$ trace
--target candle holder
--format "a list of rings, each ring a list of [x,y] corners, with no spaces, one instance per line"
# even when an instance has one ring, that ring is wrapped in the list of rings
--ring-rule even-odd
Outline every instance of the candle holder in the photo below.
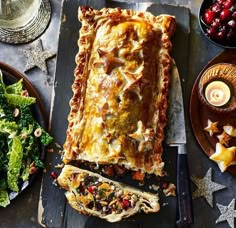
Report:
[[[14,44],[20,44],[27,43],[31,41],[36,39],[38,37],[44,32],[48,25],[51,17],[51,6],[49,0],[41,0],[41,2],[37,12],[36,13],[32,18],[32,19],[25,24],[21,26],[8,26],[10,27],[4,26],[0,26],[0,41],[2,42]],[[1,7],[0,5],[0,9],[1,11]]]
[[[220,63],[212,66],[205,71],[202,75],[199,82],[198,93],[199,98],[202,104],[206,105],[212,111],[220,113],[231,112],[236,110],[236,66],[232,64],[224,63]]]

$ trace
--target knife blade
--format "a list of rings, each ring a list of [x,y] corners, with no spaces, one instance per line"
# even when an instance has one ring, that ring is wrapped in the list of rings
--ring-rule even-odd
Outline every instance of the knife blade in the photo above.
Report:
[[[191,193],[189,176],[188,167],[187,153],[186,142],[186,134],[184,113],[184,109],[182,91],[180,78],[178,70],[175,64],[174,64],[171,71],[170,77],[171,83],[169,93],[169,104],[168,108],[167,113],[168,122],[166,128],[166,136],[165,140],[166,144],[170,146],[174,146],[178,147],[177,162],[177,213],[176,226],[182,228],[186,227],[190,227],[193,223],[193,217],[192,200]]]

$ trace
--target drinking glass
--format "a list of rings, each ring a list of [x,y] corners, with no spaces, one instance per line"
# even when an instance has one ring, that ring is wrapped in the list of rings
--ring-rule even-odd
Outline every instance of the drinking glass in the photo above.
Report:
[[[37,16],[38,12],[41,2],[41,0],[1,0],[0,5],[0,27],[5,28],[13,28],[22,27],[29,23],[33,18]]]

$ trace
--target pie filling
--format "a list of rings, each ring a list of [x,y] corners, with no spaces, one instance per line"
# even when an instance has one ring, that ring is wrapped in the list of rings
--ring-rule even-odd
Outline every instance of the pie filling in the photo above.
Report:
[[[75,209],[84,214],[93,215],[97,216],[111,222],[115,222],[132,215],[142,210],[146,213],[152,212],[156,212],[160,209],[158,196],[156,194],[148,193],[108,179],[98,174],[69,165],[65,165],[57,180],[58,180],[59,185],[67,190],[65,194],[70,205]]]
[[[127,210],[135,207],[139,197],[138,196],[127,191],[121,189],[111,183],[105,182],[101,182],[98,177],[92,176],[88,174],[85,173],[75,174],[73,176],[72,184],[74,188],[73,193],[75,194],[77,202],[90,209],[100,212],[104,215],[112,214],[113,212],[117,214],[121,213],[123,210]]]

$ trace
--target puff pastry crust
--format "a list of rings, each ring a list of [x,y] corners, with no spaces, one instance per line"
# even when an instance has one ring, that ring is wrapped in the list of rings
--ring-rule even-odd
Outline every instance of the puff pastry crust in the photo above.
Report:
[[[148,193],[108,179],[96,174],[70,165],[66,165],[58,178],[58,183],[68,191],[65,194],[68,201],[71,206],[82,214],[96,216],[111,222],[116,222],[135,214],[142,210],[146,213],[159,211],[160,207],[158,200],[160,199],[156,194]]]
[[[169,71],[172,64],[172,60],[169,54],[172,47],[170,38],[174,32],[176,24],[175,17],[168,15],[153,16],[151,13],[128,10],[105,8],[99,11],[88,7],[79,7],[79,19],[82,24],[78,43],[79,49],[76,59],[75,79],[72,88],[74,94],[70,102],[71,111],[68,117],[68,124],[67,136],[64,146],[64,154],[63,161],[67,163],[73,160],[83,160],[103,164],[118,164],[132,170],[140,170],[147,173],[154,173],[162,176],[163,162],[161,158],[162,152],[162,143],[164,136],[163,130],[167,122],[166,115],[169,78]]]

